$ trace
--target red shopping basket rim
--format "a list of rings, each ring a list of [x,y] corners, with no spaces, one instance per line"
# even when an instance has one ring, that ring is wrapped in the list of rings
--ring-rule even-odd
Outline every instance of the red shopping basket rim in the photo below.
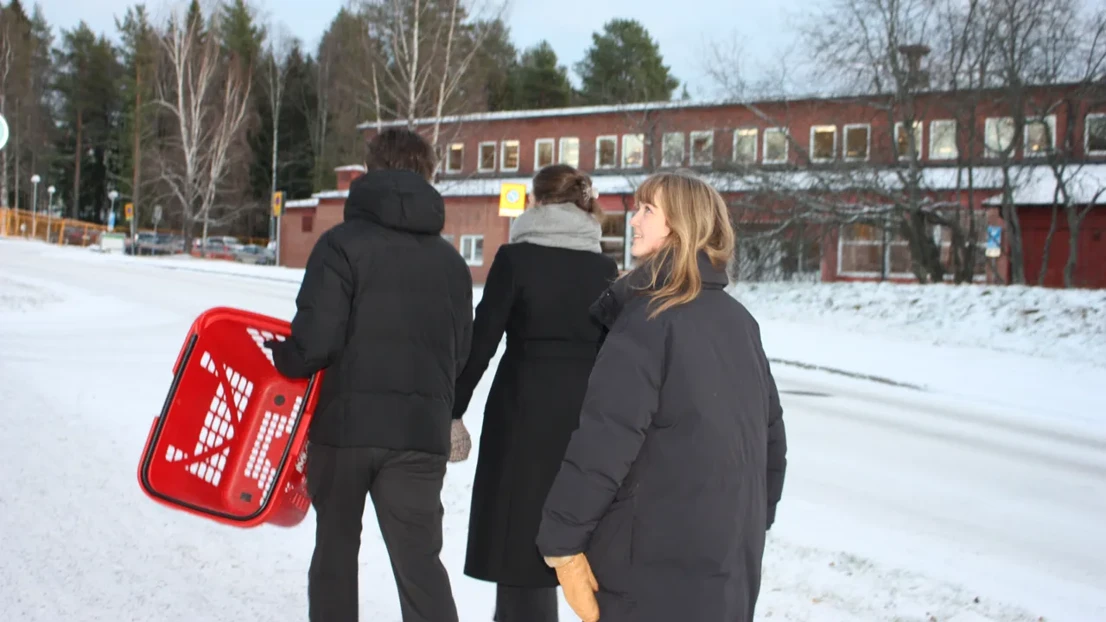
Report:
[[[270,492],[258,509],[246,516],[242,516],[200,506],[177,499],[156,490],[149,480],[149,470],[155,455],[155,449],[165,423],[168,412],[175,397],[186,366],[182,364],[175,373],[165,402],[149,440],[141,463],[140,482],[146,494],[166,504],[186,509],[197,514],[216,517],[225,521],[247,523],[252,522],[264,514],[279,495]],[[294,444],[291,439],[296,438],[304,418],[303,413],[308,405],[308,399],[304,399],[296,416],[292,431],[289,436],[290,440],[285,447],[276,469],[276,473],[282,473],[289,459]],[[180,359],[182,363],[190,359],[199,336],[196,333],[189,337],[188,342]],[[310,396],[318,375],[313,375],[309,380],[304,396]],[[280,482],[280,478],[274,478],[272,485],[277,486]]]

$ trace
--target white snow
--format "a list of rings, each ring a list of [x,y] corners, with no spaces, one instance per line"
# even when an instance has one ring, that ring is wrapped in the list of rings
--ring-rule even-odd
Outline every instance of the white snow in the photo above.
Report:
[[[1106,618],[1106,427],[1100,387],[1106,386],[1102,320],[1103,299],[1095,293],[1010,291],[941,293],[935,288],[770,285],[735,290],[760,319],[770,357],[918,384],[921,391],[777,363],[774,367],[786,411],[790,449],[785,497],[768,543],[758,619],[799,621],[1084,622]],[[290,319],[302,271],[199,260],[120,257],[0,239],[0,453],[5,457],[0,503],[0,620],[164,621],[305,620],[306,574],[313,542],[312,515],[298,528],[233,529],[158,506],[141,494],[135,474],[149,425],[162,406],[176,354],[194,316],[212,306],[226,304]],[[474,452],[468,462],[450,467],[443,498],[446,512],[444,557],[464,622],[491,620],[494,587],[462,576]],[[394,582],[370,509],[363,535],[360,582],[363,620],[400,620]],[[465,419],[477,443],[490,370]],[[1066,326],[1062,331],[1018,319],[1026,306]],[[1071,309],[1091,307],[1085,320]],[[575,619],[562,602],[562,620]]]

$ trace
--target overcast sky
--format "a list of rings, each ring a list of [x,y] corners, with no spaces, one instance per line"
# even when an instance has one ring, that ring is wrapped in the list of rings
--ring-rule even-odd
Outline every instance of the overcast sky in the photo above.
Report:
[[[687,83],[693,98],[706,98],[716,95],[714,83],[704,74],[703,67],[708,43],[740,40],[747,73],[755,73],[763,66],[771,63],[794,42],[791,25],[811,6],[824,0],[620,0],[512,0],[506,18],[515,45],[523,49],[543,39],[549,40],[563,64],[571,69],[590,45],[592,33],[600,29],[607,20],[617,17],[630,17],[641,21],[659,43],[664,59],[678,79]],[[261,8],[264,18],[284,25],[311,50],[345,0],[252,0],[253,4]],[[114,39],[114,17],[123,13],[135,0],[42,0],[41,5],[54,28],[73,28],[83,19],[96,32],[109,32]],[[147,0],[147,6],[155,18],[163,18],[175,3]]]

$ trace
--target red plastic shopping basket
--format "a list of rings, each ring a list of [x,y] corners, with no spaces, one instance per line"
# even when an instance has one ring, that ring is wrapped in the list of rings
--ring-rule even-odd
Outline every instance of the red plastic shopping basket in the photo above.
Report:
[[[149,497],[172,508],[239,527],[254,527],[263,523],[291,527],[303,521],[309,505],[305,487],[306,437],[322,373],[308,380],[285,379],[275,369],[270,351],[262,344],[271,339],[283,340],[290,334],[289,322],[237,309],[215,308],[202,313],[194,322],[173,369],[174,377],[161,415],[154,420],[142,456],[138,475],[141,487]]]

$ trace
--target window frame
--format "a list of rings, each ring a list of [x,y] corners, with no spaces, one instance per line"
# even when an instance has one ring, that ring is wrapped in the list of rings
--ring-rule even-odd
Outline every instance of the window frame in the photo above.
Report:
[[[687,140],[686,136],[684,132],[665,132],[662,136],[661,168],[681,168],[686,160],[687,154],[686,150]],[[678,137],[679,141],[679,159],[674,163],[668,158],[669,152],[669,143],[674,142],[671,137]]]
[[[789,163],[789,143],[790,143],[788,130],[784,127],[772,127],[766,128],[763,132],[763,146],[762,163],[769,165],[783,165]],[[768,160],[768,144],[769,136],[781,135],[783,142],[783,155],[781,159],[773,160]]]
[[[842,147],[842,159],[847,162],[866,162],[871,160],[871,152],[872,134],[871,123],[854,123],[844,125],[842,131],[842,136],[843,140]],[[849,135],[850,130],[859,130],[864,129],[866,136],[864,156],[862,158],[848,155]]]
[[[595,164],[594,168],[597,170],[608,170],[617,168],[619,161],[618,153],[619,145],[618,135],[602,135],[596,137],[595,148]],[[603,165],[601,162],[602,152],[600,144],[606,141],[610,141],[614,146],[614,151],[611,165]]]
[[[462,234],[460,238],[459,246],[458,250],[467,265],[475,267],[483,266],[484,253],[483,248],[484,234]],[[474,243],[479,240],[481,246],[480,257],[478,261],[470,258],[466,252],[466,242]]]
[[[1094,121],[1102,123],[1103,129],[1103,137],[1106,141],[1106,112],[1100,113],[1087,113],[1084,119],[1084,154],[1088,156],[1095,157],[1106,156],[1106,148],[1097,150],[1090,150],[1091,126],[1091,122]]]
[[[926,156],[925,149],[925,135],[924,131],[925,127],[924,121],[920,119],[915,119],[914,124],[916,155],[919,161],[923,160]],[[905,121],[896,121],[893,127],[893,147],[896,160],[901,161],[909,159],[909,141],[907,144],[907,150],[903,153],[899,153],[899,133],[905,129]]]
[[[556,138],[540,138],[535,140],[534,145],[534,171],[536,172],[547,166],[551,166],[557,162]],[[548,145],[550,150],[550,161],[543,166],[540,162],[540,153],[542,145]]]
[[[989,144],[988,140],[990,132],[989,128],[993,126],[997,128],[996,132],[1002,128],[1002,123],[1010,127],[1010,145],[1006,148],[1011,149],[1011,157],[1016,156],[1017,145],[1013,144],[1016,137],[1016,124],[1013,117],[1005,116],[1007,117],[989,117],[985,119],[983,137],[984,157],[990,159],[996,159],[1000,158],[1002,153],[1005,149],[992,149]]]
[[[574,137],[560,137],[558,143],[558,153],[557,162],[571,166],[574,168],[579,168],[580,152],[580,141],[578,137],[572,136]],[[565,145],[566,141],[575,142],[576,155],[574,163],[565,160]]]
[[[645,135],[641,133],[635,134],[622,134],[621,155],[620,161],[622,169],[639,169],[644,168],[646,151],[645,140]],[[637,139],[640,144],[640,164],[636,165],[627,164],[627,145],[628,139]]]
[[[929,122],[929,132],[928,159],[935,161],[951,161],[959,158],[958,130],[958,122],[954,119],[936,119]],[[953,154],[946,156],[940,154],[936,144],[939,134],[936,128],[940,126],[949,126],[950,124],[952,128],[952,142]]]
[[[519,171],[521,163],[521,144],[519,140],[514,139],[504,140],[500,142],[500,172],[515,172]],[[512,146],[516,149],[515,166],[511,168],[507,168],[507,149]]]
[[[689,132],[688,151],[688,162],[690,167],[706,167],[713,166],[715,160],[714,143],[715,130],[702,130]],[[696,155],[695,144],[697,138],[706,138],[708,141],[708,147],[709,159],[704,162],[696,160],[695,155]]]
[[[478,148],[478,172],[495,172],[498,164],[498,145],[496,141],[484,141],[479,143]],[[492,159],[492,164],[490,168],[484,167],[484,160],[483,156],[485,147],[491,147]]]
[[[465,144],[462,142],[454,142],[448,144],[446,148],[446,160],[445,173],[450,174],[461,173],[464,168],[464,158]],[[456,168],[452,168],[452,156],[455,147],[460,147],[460,165]]]
[[[1026,158],[1034,158],[1045,157],[1050,153],[1054,153],[1057,148],[1057,138],[1056,133],[1057,121],[1055,113],[1041,117],[1026,118],[1023,133],[1023,153]],[[1051,142],[1046,151],[1030,151],[1030,135],[1029,126],[1036,123],[1043,123],[1048,129]]]
[[[811,161],[815,163],[828,163],[837,160],[838,136],[838,129],[836,124],[817,124],[810,127],[809,146],[808,150]],[[815,157],[815,135],[820,130],[824,131],[832,128],[833,140],[832,152],[829,158]]]
[[[733,139],[731,159],[734,163],[747,164],[752,164],[757,161],[759,146],[759,128],[755,127],[740,127],[733,130]],[[738,144],[739,138],[743,135],[747,136],[751,134],[752,138],[752,157],[746,160],[738,160]]]

